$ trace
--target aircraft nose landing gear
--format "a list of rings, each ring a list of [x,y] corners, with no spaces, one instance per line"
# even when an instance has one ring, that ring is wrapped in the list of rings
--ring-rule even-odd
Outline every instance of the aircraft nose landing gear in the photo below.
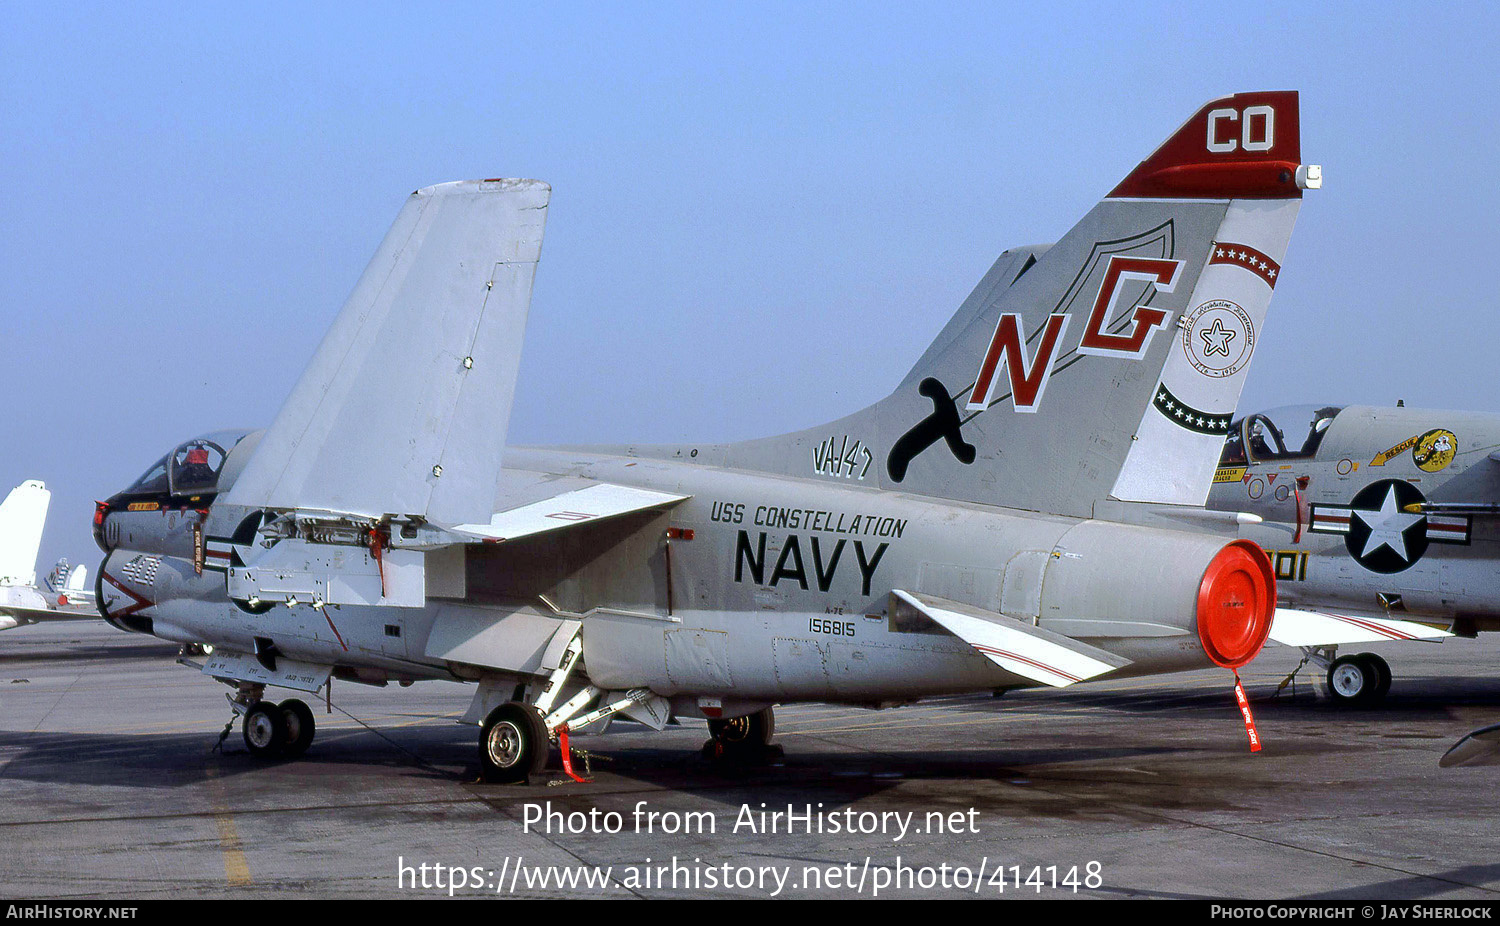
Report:
[[[298,699],[289,699],[278,703],[262,700],[264,685],[243,685],[230,700],[237,714],[243,712],[242,734],[247,750],[258,758],[295,758],[307,751],[317,731],[313,712],[306,703]],[[228,735],[228,727],[223,735]]]
[[[270,757],[280,753],[287,739],[287,730],[285,721],[276,705],[262,701],[255,704],[245,713],[242,726],[242,733],[247,748],[252,755],[259,757]]]

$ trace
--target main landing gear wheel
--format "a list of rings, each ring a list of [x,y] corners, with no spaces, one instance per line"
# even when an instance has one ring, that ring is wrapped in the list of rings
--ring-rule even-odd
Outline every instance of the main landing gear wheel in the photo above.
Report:
[[[281,753],[287,741],[287,725],[280,707],[270,702],[259,701],[245,713],[242,728],[245,744],[252,755],[263,758],[275,756]]]
[[[769,707],[755,713],[727,719],[708,719],[708,727],[711,739],[705,746],[705,754],[714,757],[721,757],[739,760],[759,758],[780,753],[780,749],[771,745],[775,724],[773,708]]]
[[[307,704],[297,699],[288,699],[278,705],[286,731],[286,739],[282,749],[282,755],[293,759],[303,754],[311,744],[315,735],[316,727],[313,712]]]
[[[549,749],[549,739],[542,716],[529,705],[513,701],[500,705],[489,714],[482,727],[479,748],[482,780],[493,783],[514,783],[527,781],[530,775],[539,773],[543,770]]]
[[[1390,669],[1384,660],[1374,654],[1364,653],[1339,658],[1330,665],[1327,676],[1329,692],[1335,703],[1341,706],[1368,706],[1379,701],[1388,691],[1391,680]]]
[[[1379,677],[1379,681],[1375,693],[1375,700],[1379,701],[1384,699],[1390,688],[1392,680],[1392,675],[1389,665],[1384,659],[1377,655],[1370,653],[1361,655],[1374,665]]]

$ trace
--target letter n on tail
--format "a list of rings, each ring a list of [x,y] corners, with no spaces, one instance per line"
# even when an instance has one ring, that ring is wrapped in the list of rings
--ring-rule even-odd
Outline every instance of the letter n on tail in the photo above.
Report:
[[[966,407],[970,411],[981,411],[994,401],[992,394],[996,389],[998,367],[1002,365],[1007,369],[1015,411],[1036,412],[1056,360],[1058,347],[1069,320],[1067,314],[1053,314],[1049,316],[1034,356],[1028,358],[1020,332],[1021,315],[1014,313],[1001,314]]]

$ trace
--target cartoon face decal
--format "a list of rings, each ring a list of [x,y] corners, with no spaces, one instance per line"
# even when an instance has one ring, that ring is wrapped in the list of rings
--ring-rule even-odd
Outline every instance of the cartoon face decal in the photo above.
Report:
[[[1419,437],[1416,444],[1412,449],[1413,462],[1424,472],[1439,472],[1448,466],[1452,461],[1457,449],[1457,439],[1453,432],[1443,429],[1434,429],[1426,432]]]

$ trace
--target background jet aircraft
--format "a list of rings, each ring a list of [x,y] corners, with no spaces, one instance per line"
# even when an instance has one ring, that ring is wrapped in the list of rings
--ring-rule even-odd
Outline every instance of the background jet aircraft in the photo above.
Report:
[[[95,591],[89,584],[89,568],[84,564],[72,565],[64,558],[59,560],[46,578],[45,584],[53,596],[53,600],[60,609],[73,604],[87,609],[91,616],[95,613]]]
[[[1271,639],[1304,648],[1310,660],[1327,670],[1330,695],[1341,704],[1370,704],[1385,696],[1392,677],[1385,660],[1369,652],[1335,658],[1337,645],[1464,636],[1500,628],[1500,415],[1385,407],[1305,405],[1245,415],[1231,423],[1208,505],[1224,512],[1247,512],[1264,520],[1241,525],[1237,535],[1261,545],[1272,558],[1280,602]]]
[[[99,609],[116,627],[217,648],[202,671],[234,686],[246,744],[254,754],[299,754],[313,740],[313,715],[302,700],[268,701],[267,685],[316,692],[333,676],[371,683],[438,678],[478,682],[467,719],[479,725],[482,776],[515,782],[540,769],[556,737],[566,764],[568,732],[619,715],[660,728],[673,716],[706,718],[717,749],[754,751],[771,737],[773,703],[822,700],[881,707],[934,696],[1247,663],[1265,642],[1276,598],[1270,562],[1254,543],[1125,522],[1139,502],[1202,506],[1250,356],[1205,371],[1198,336],[1262,325],[1304,188],[1318,185],[1319,170],[1302,165],[1296,93],[1242,94],[1208,103],[1051,248],[1004,253],[894,392],[873,406],[816,429],[737,444],[531,450],[505,447],[505,432],[550,190],[534,180],[447,183],[415,192],[268,430],[210,433],[177,446],[96,512],[95,535],[105,552]]]
[[[0,507],[0,631],[44,620],[73,619],[96,619],[92,593],[81,589],[81,583],[86,581],[87,570],[83,567],[71,571],[59,590],[53,590],[51,594],[36,586],[35,566],[51,496],[42,481],[28,480],[11,490]]]

